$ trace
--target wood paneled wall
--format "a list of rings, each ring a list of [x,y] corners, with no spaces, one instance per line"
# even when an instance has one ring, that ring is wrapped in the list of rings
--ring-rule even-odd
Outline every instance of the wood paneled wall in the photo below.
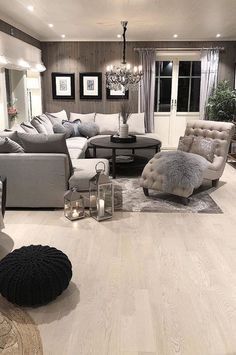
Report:
[[[122,56],[122,46],[120,42],[42,42],[41,46],[42,50],[43,61],[47,69],[42,75],[43,97],[43,109],[48,112],[56,112],[64,108],[68,112],[74,112],[87,113],[91,112],[114,113],[120,111],[120,102],[116,100],[106,100],[105,75],[103,77],[103,95],[102,100],[80,100],[79,95],[79,72],[101,72],[104,74],[108,64],[119,64]],[[136,47],[140,47],[177,48],[196,48],[220,46],[226,48],[220,55],[219,80],[227,79],[233,84],[234,80],[234,70],[236,59],[236,42],[172,42],[127,42],[127,61],[133,65],[139,64],[139,60],[138,53],[133,50]],[[66,100],[52,100],[51,72],[75,73],[75,87],[76,97],[74,101]],[[137,92],[130,92],[130,102],[134,113],[138,108],[138,96]]]

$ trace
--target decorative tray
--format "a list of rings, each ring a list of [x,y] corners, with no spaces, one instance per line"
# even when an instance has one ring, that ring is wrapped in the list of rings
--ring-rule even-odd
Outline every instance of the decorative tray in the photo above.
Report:
[[[118,135],[111,135],[110,140],[111,142],[116,143],[135,143],[136,141],[136,136],[134,135],[128,135],[128,137],[126,138],[122,138]]]

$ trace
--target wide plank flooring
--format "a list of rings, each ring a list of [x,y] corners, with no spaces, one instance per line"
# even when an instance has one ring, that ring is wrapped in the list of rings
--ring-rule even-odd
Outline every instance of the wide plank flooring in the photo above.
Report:
[[[101,223],[89,218],[72,223],[63,218],[63,211],[7,211],[5,220],[6,228],[0,239],[0,257],[13,248],[31,244],[48,244],[64,251],[69,257],[73,265],[73,277],[70,286],[55,302],[40,308],[27,310],[38,325],[41,334],[45,355],[216,355],[236,355],[236,170],[227,165],[219,186],[211,195],[223,210],[224,214],[198,214],[116,213],[113,220]]]

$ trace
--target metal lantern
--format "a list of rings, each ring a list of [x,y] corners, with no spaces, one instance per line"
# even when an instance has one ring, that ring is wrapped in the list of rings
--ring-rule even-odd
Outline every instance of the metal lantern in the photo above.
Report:
[[[75,187],[65,193],[64,198],[64,213],[65,217],[72,221],[80,219],[85,217],[85,213],[84,200],[83,196],[80,195],[76,187]]]
[[[111,181],[108,176],[104,173],[105,171],[105,164],[102,162],[100,162],[95,166],[96,174],[94,177],[90,179],[89,186],[89,191],[90,211],[90,215],[98,221],[106,220],[107,219],[112,218],[114,209],[113,204],[114,199],[113,192],[113,185]],[[99,169],[99,166],[103,167]]]

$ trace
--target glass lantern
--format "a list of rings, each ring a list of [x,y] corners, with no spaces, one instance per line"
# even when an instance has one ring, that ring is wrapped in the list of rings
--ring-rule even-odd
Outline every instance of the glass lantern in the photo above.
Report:
[[[90,179],[89,186],[89,192],[90,216],[94,218],[98,221],[100,221],[112,218],[114,208],[113,203],[114,199],[113,192],[113,185],[111,181],[108,176],[104,173],[105,171],[105,164],[102,162],[100,162],[95,166],[96,174],[94,177]],[[99,165],[103,167],[99,169]]]
[[[72,221],[80,219],[85,217],[85,213],[84,200],[83,196],[80,195],[76,187],[75,187],[65,193],[64,198],[64,213],[65,217]]]

